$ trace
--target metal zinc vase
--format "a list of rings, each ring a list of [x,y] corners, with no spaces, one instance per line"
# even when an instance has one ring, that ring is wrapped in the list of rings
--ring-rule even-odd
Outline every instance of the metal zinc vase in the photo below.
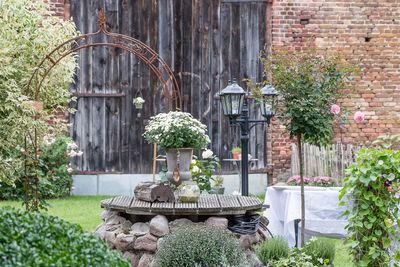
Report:
[[[167,179],[174,184],[178,185],[182,183],[183,181],[187,181],[191,180],[191,176],[190,165],[193,153],[193,148],[169,148],[166,154],[167,156],[167,166],[168,170],[166,174]]]

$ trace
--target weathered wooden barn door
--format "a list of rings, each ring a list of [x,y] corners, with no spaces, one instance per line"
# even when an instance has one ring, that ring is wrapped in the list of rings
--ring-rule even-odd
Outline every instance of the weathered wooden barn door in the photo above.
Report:
[[[232,147],[240,144],[238,129],[229,128],[227,120],[223,117],[220,105],[213,97],[221,89],[225,87],[231,78],[250,78],[256,81],[262,81],[262,69],[258,54],[267,42],[267,14],[268,4],[264,1],[233,0],[229,2],[212,0],[71,0],[71,15],[82,33],[92,32],[97,29],[96,18],[99,10],[104,9],[109,30],[128,35],[140,40],[160,53],[161,57],[172,67],[180,85],[184,102],[184,111],[190,112],[208,126],[212,150],[222,158],[229,158]],[[146,143],[142,136],[146,122],[151,116],[163,111],[162,94],[155,76],[151,72],[149,68],[137,58],[127,52],[115,48],[97,47],[81,50],[80,55],[80,66],[76,76],[76,83],[71,86],[71,92],[78,97],[72,107],[78,110],[71,118],[72,125],[71,134],[85,153],[83,157],[75,162],[79,171],[93,172],[151,173],[152,146]],[[258,126],[252,132],[250,142],[250,153],[259,160],[257,168],[263,168],[265,157],[265,127]],[[140,112],[134,108],[131,100],[140,95],[147,101]],[[251,106],[252,114],[260,118],[256,107]],[[232,167],[224,163],[223,169],[228,170]],[[244,82],[239,83],[245,88]]]

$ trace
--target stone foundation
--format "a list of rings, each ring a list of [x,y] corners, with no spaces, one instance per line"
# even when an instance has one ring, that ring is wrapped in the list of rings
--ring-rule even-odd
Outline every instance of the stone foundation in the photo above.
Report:
[[[222,227],[227,228],[228,224],[228,219],[224,217],[204,216],[198,216],[194,215],[188,216],[163,216],[165,215],[150,216],[132,215],[109,210],[105,209],[100,216],[103,221],[94,231],[93,233],[104,241],[109,247],[123,252],[123,257],[131,260],[131,267],[140,267],[155,266],[154,261],[154,255],[160,242],[164,236],[172,232],[181,227],[198,224]],[[264,240],[266,236],[264,230],[260,229],[258,232],[252,235],[244,235],[235,233],[243,249],[254,264],[254,266],[262,266],[254,252],[253,245]]]

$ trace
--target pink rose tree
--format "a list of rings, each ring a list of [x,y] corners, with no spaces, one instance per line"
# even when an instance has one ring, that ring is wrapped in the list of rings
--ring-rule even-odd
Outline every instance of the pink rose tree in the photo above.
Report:
[[[352,79],[355,70],[347,64],[338,56],[321,55],[318,51],[312,49],[296,50],[289,50],[283,46],[277,48],[273,48],[272,53],[265,53],[262,58],[265,68],[265,72],[270,79],[268,82],[279,92],[279,98],[277,101],[277,116],[285,127],[291,138],[296,138],[299,155],[301,194],[301,209],[302,213],[301,228],[301,245],[304,246],[305,215],[304,186],[305,179],[303,173],[303,165],[302,142],[307,142],[321,146],[331,143],[334,122],[335,117],[344,118],[339,116],[340,108],[336,103],[344,96],[341,92],[343,88],[347,87],[347,82]],[[252,88],[253,94],[261,99],[260,88]]]

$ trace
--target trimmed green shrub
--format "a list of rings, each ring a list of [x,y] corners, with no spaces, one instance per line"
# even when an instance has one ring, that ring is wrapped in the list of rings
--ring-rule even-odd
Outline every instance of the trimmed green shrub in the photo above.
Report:
[[[312,261],[315,265],[319,264],[319,259],[328,260],[329,260],[329,264],[332,264],[335,256],[335,245],[331,240],[323,239],[316,239],[307,243],[305,247],[305,252],[312,257]]]
[[[192,226],[179,229],[163,239],[155,255],[157,266],[167,267],[172,266],[199,266],[248,266],[245,253],[241,249],[238,241],[233,234],[220,227],[204,226]]]
[[[0,208],[0,262],[2,267],[15,266],[126,266],[130,266],[128,262],[117,252],[112,251],[100,240],[84,230],[78,225],[70,223],[59,218],[38,213],[32,212],[26,212],[18,209],[8,208]]]
[[[288,243],[286,239],[280,236],[276,236],[276,237],[268,239],[263,242],[257,246],[256,251],[256,253],[259,259],[265,264],[266,264],[274,260],[279,260],[282,258],[286,258],[288,255],[289,250]]]

